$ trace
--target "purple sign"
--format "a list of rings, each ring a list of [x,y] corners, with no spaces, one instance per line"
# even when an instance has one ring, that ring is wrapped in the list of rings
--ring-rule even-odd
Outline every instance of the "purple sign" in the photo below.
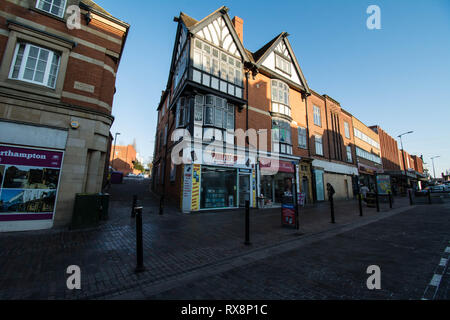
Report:
[[[61,152],[49,151],[33,149],[28,149],[6,146],[0,146],[0,164],[14,165],[31,166],[38,167],[57,168],[57,169],[61,168],[62,163],[63,153]]]

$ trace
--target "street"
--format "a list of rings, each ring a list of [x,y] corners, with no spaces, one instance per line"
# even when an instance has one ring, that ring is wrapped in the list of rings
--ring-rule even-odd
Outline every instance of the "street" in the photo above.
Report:
[[[300,211],[300,230],[282,228],[280,222],[280,209],[252,210],[250,224],[250,246],[244,246],[244,210],[237,210],[182,214],[170,203],[166,203],[164,215],[159,215],[158,207],[159,199],[148,192],[148,180],[131,179],[111,187],[110,219],[96,228],[81,230],[56,229],[49,231],[0,234],[0,299],[229,299],[448,299],[449,276],[439,264],[448,257],[450,218],[450,203],[410,206],[408,198],[396,198],[393,209],[383,202],[379,213],[373,208],[364,207],[364,216],[360,218],[357,200],[335,202],[336,224],[331,224],[329,205],[325,203],[305,208]],[[137,194],[143,210],[144,272],[136,274],[136,248],[135,219],[130,217],[132,194]],[[368,290],[366,284],[369,275],[366,271],[371,264],[381,268],[381,290]],[[69,290],[66,285],[68,266],[79,266],[81,273],[81,290]],[[436,286],[436,271],[444,275]]]

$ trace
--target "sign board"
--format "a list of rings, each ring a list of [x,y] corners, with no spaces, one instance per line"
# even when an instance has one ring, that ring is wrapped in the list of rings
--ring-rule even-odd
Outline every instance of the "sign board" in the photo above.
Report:
[[[64,152],[60,151],[56,151],[0,145],[0,222],[49,221],[53,220],[56,205],[60,176],[63,160]]]
[[[188,164],[185,164],[184,167],[183,177],[182,198],[182,211],[185,212],[189,212],[191,211],[192,181],[192,165]]]
[[[392,192],[391,187],[390,176],[388,175],[378,175],[376,176],[377,184],[378,194],[382,195],[386,195],[391,192]]]
[[[283,226],[295,227],[296,225],[296,213],[294,204],[283,204],[282,207],[282,222]]]

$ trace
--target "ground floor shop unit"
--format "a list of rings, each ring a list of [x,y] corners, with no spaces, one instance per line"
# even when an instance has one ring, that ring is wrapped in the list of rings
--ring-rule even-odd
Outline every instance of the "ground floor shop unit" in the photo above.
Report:
[[[314,196],[315,201],[320,202],[328,200],[327,190],[326,187],[329,182],[335,190],[334,199],[339,200],[344,200],[353,199],[355,192],[355,185],[358,175],[358,171],[356,167],[351,165],[348,165],[315,159],[312,163],[314,186]]]

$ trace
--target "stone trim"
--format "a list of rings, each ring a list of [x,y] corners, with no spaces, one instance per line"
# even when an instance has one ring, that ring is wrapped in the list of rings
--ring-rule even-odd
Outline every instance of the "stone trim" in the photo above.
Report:
[[[111,112],[112,108],[110,105],[104,102],[97,99],[88,97],[81,95],[65,91],[62,92],[62,97],[63,97],[84,102],[97,105],[106,109]]]

